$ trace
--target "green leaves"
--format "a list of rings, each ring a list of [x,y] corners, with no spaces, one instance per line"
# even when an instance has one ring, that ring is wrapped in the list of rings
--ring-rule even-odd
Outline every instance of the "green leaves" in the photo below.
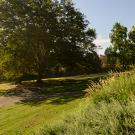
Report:
[[[96,48],[93,42],[96,36],[95,32],[92,28],[88,28],[89,22],[85,18],[83,14],[74,8],[74,5],[70,2],[65,3],[64,8],[58,1],[44,0],[39,1],[35,0],[6,0],[0,3],[0,21],[1,19],[0,26],[0,45],[6,48],[1,48],[3,51],[6,50],[4,55],[12,55],[7,61],[11,63],[8,67],[7,73],[11,71],[22,75],[28,72],[37,74],[41,77],[37,77],[41,80],[42,75],[49,69],[50,69],[57,65],[57,64],[72,68],[83,59],[85,55],[89,53],[93,54],[92,57],[96,56],[94,49]],[[2,56],[0,60],[3,60]]]
[[[134,37],[135,39],[134,26],[133,28],[128,34],[128,29],[124,26],[119,23],[116,23],[113,27],[111,32],[110,37],[112,45],[112,47],[110,51],[107,48],[106,53],[107,57],[110,59],[115,57],[115,61],[120,61],[120,62],[123,67],[124,68],[128,66],[129,64],[133,64],[135,63],[134,60],[135,57],[134,56],[135,49],[134,48],[134,40],[135,42]]]

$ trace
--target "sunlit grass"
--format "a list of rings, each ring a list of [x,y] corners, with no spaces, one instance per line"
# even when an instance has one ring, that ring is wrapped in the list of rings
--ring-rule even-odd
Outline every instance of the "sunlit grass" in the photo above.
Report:
[[[59,95],[61,96],[52,97],[39,101],[33,102],[35,101],[31,101],[13,104],[14,105],[2,106],[0,108],[0,134],[5,135],[32,135],[33,133],[37,134],[43,130],[45,126],[49,127],[51,125],[56,125],[62,121],[64,116],[69,113],[69,114],[79,106],[83,99],[84,93],[83,91],[88,87],[88,82],[96,78],[99,78],[105,75],[103,74],[94,74],[92,75],[87,75],[71,77],[57,78],[46,79],[44,80],[45,84],[45,88],[44,86],[40,91],[36,91],[37,93],[42,94],[51,94],[69,92],[69,94]],[[13,89],[18,86],[11,83],[3,83],[5,84],[0,84],[0,91],[1,95],[6,96],[7,92],[11,90],[15,90]],[[27,85],[27,82],[22,82],[25,84],[26,83]],[[29,80],[28,82],[31,83]]]
[[[11,135],[11,133],[14,135],[14,134],[18,132],[18,133],[21,132],[21,134],[25,135],[30,135],[30,134],[38,132],[44,125],[48,125],[52,123],[54,123],[61,119],[63,114],[71,111],[75,108],[76,108],[79,103],[82,100],[80,99],[75,99],[71,101],[64,104],[53,104],[52,101],[58,99],[56,98],[50,98],[49,100],[43,101],[39,104],[34,106],[35,105],[20,104],[12,105],[14,106],[2,107],[0,109],[0,134],[7,135]]]
[[[12,83],[1,83],[0,86],[0,91],[2,91],[3,89],[3,91],[15,88],[17,86],[12,84]]]

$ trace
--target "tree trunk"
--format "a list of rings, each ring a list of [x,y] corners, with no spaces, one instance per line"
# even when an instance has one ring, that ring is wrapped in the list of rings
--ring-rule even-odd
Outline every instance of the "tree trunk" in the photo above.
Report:
[[[15,84],[22,84],[22,82],[24,79],[24,77],[22,76],[20,77],[19,77],[14,80],[15,82]]]
[[[40,73],[38,73],[38,75],[36,83],[39,83],[37,84],[43,83],[42,78],[42,74]]]

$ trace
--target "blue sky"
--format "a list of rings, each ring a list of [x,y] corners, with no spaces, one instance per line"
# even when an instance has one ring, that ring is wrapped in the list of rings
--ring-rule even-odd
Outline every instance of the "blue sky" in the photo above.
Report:
[[[99,50],[98,51],[99,54],[103,54],[106,47],[110,44],[109,39],[109,34],[111,30],[113,25],[115,22],[119,22],[124,25],[130,29],[134,24],[135,26],[135,0],[73,0],[73,1],[75,4],[76,8],[77,8],[86,15],[87,19],[89,20],[92,27],[96,29],[97,35],[97,40],[94,42],[98,45],[101,45],[103,49]]]

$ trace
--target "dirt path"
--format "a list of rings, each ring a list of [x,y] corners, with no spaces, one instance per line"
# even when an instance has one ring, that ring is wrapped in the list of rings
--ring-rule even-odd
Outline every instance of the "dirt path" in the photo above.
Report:
[[[27,95],[26,93],[26,96],[23,92],[23,96],[0,96],[0,107],[5,106],[13,105],[17,103],[21,103],[27,99],[34,100],[38,101],[39,99],[39,101],[44,100],[48,98],[53,98],[63,96],[72,95],[78,92],[65,92],[63,93],[49,94],[44,95],[46,94],[34,94],[31,96],[32,95]]]
[[[22,99],[22,97],[13,96],[11,97],[0,96],[0,107],[3,106],[5,106],[12,105],[16,103],[20,103]]]
[[[25,101],[40,101],[44,100],[48,98],[52,98],[57,97],[70,95],[77,94],[77,92],[66,92],[60,93],[48,94],[50,93],[46,94],[39,94],[28,89],[23,87],[22,89],[20,86],[20,89],[15,91],[10,92],[8,95],[4,96],[0,96],[0,107],[5,106],[13,105],[17,103],[21,103]]]

